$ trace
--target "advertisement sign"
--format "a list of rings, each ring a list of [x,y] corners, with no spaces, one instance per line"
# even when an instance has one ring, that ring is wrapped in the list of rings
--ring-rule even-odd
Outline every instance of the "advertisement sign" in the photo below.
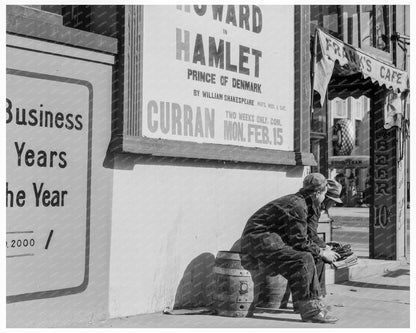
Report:
[[[378,107],[374,107],[374,122],[371,127],[371,137],[374,141],[373,145],[374,153],[370,163],[372,172],[371,185],[373,201],[370,211],[370,258],[374,259],[393,260],[398,260],[397,243],[398,238],[397,235],[398,223],[400,223],[397,219],[397,185],[401,186],[397,177],[396,163],[397,149],[396,133],[394,129],[386,130],[383,126],[384,122],[383,115],[382,101],[380,98]]]
[[[243,5],[236,6],[224,5],[179,5],[175,6],[143,6],[142,90],[142,136],[150,138],[251,147],[289,151],[293,150],[294,102],[294,6],[267,6]]]
[[[87,82],[69,78],[8,69],[7,74],[6,115],[6,152],[7,156],[6,201],[7,225],[6,231],[7,303],[18,301],[48,297],[79,292],[85,289],[88,283],[90,176],[92,86]]]

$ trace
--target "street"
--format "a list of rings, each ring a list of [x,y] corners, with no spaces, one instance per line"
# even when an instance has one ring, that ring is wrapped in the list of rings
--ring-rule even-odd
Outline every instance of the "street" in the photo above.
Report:
[[[344,244],[346,243],[351,245],[352,250],[359,256],[368,258],[369,254],[369,212],[370,208],[354,207],[335,207],[330,209],[330,215],[334,220],[332,226],[332,241],[338,242]],[[407,251],[406,258],[410,261],[410,211],[408,208],[406,221],[407,229]]]

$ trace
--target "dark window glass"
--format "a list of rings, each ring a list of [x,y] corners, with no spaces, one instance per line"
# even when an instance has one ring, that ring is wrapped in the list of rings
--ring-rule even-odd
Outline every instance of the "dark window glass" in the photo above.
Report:
[[[359,47],[359,6],[355,5],[344,5],[342,10],[343,20],[344,25],[343,26],[343,33],[344,41],[353,46]]]
[[[368,46],[376,48],[386,52],[390,52],[390,41],[389,10],[389,6],[385,5],[362,5],[361,8],[361,46]]]
[[[87,31],[91,31],[92,17],[92,6],[80,5],[74,6],[63,6],[62,14],[63,16],[63,25],[67,26],[81,30]]]
[[[328,30],[334,33],[335,36],[341,34],[341,28],[340,30],[341,23],[339,19],[339,6],[335,6],[331,5],[332,6],[320,6],[322,7],[322,11],[323,27]]]
[[[62,14],[62,7],[64,6],[56,5],[41,5],[40,8],[41,10],[49,12],[60,15]]]
[[[360,140],[361,126],[361,120],[355,120],[355,146],[359,146],[360,144],[360,142],[359,138]]]
[[[311,5],[310,8],[310,21],[311,25],[318,26],[316,25],[322,26],[322,12],[321,7],[323,6]]]
[[[334,36],[339,38],[341,30],[341,22],[339,18],[340,14],[340,6],[310,5],[310,16],[311,30],[316,26],[322,27],[329,31]]]
[[[312,132],[315,132],[322,133],[326,134],[327,129],[326,126],[326,109],[324,108],[314,108],[314,109],[311,116],[311,128]]]

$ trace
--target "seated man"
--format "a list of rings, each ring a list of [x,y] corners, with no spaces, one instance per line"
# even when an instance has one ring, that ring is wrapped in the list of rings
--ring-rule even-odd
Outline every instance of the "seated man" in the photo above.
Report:
[[[327,183],[327,190],[324,201],[322,203],[319,208],[312,207],[311,212],[311,216],[308,220],[308,235],[311,241],[318,245],[320,248],[327,249],[331,249],[318,235],[317,231],[322,210],[329,216],[328,210],[332,207],[337,203],[342,204],[342,199],[341,201],[340,196],[342,189],[342,185],[335,181],[328,178]],[[319,296],[326,297],[325,271],[325,266],[324,261],[320,258],[315,258],[315,264],[317,269],[317,273],[320,285],[321,291],[321,295]]]
[[[321,259],[329,263],[334,261],[340,256],[329,249],[323,249],[311,241],[308,235],[308,221],[314,208],[318,208],[324,200],[327,189],[327,179],[319,173],[313,173],[305,177],[302,188],[296,193],[284,196],[272,201],[261,208],[250,217],[245,227],[241,240],[242,252],[262,262],[272,270],[286,278],[290,287],[294,304],[299,310],[302,320],[323,323],[333,323],[339,319],[329,315],[327,310],[320,300],[321,292],[315,263],[315,259]]]

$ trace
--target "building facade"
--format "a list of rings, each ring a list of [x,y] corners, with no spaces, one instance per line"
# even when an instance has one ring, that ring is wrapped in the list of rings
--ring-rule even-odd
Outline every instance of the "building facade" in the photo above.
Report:
[[[368,206],[370,211],[370,257],[382,259],[396,259],[404,256],[407,251],[405,218],[408,202],[406,198],[409,185],[408,124],[410,101],[407,87],[409,83],[403,81],[400,73],[407,74],[409,67],[409,34],[410,8],[406,6],[380,5],[347,5],[343,6],[310,6],[311,27],[325,30],[325,40],[315,48],[316,58],[320,57],[319,45],[327,49],[323,51],[337,63],[327,77],[327,92],[322,93],[314,100],[312,116],[311,147],[319,166],[311,168],[340,180],[344,187],[343,199],[346,206]],[[320,75],[321,67],[319,61],[313,71],[316,79]],[[319,78],[314,85],[320,88]]]

